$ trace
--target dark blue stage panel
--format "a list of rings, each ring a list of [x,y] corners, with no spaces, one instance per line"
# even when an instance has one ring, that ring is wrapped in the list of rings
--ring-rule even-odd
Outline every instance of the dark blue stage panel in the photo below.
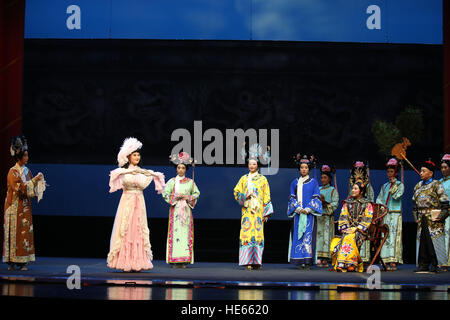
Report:
[[[42,171],[49,186],[40,203],[33,206],[33,214],[42,215],[75,216],[114,216],[116,212],[122,192],[109,193],[109,172],[117,167],[104,165],[54,164],[29,164],[34,175]],[[233,196],[233,190],[240,177],[249,172],[243,167],[224,167],[200,166],[195,169],[195,181],[201,193],[199,201],[193,212],[195,218],[206,219],[240,219],[241,215],[240,208]],[[279,220],[288,220],[286,213],[290,182],[298,176],[298,170],[281,168],[276,175],[266,176],[269,182],[272,201],[275,213],[272,218]],[[169,205],[155,191],[153,182],[143,193],[146,200],[148,218],[168,218]],[[403,197],[403,221],[412,221],[412,194],[414,186],[419,180],[418,174],[408,169],[405,173],[405,193]],[[348,188],[349,170],[337,170],[338,189],[341,201],[348,196]],[[375,195],[378,196],[382,184],[386,182],[386,175],[384,170],[370,170],[370,176]],[[170,166],[150,166],[145,168],[164,173],[167,181],[176,175],[174,167]],[[192,176],[192,170],[187,173],[188,178]],[[320,180],[320,174],[317,169],[316,174]],[[336,220],[339,214],[340,205],[336,215]]]
[[[442,44],[442,0],[341,0],[337,1],[325,0],[240,0],[221,1],[201,0],[98,0],[94,1],[86,0],[26,0],[25,38],[120,39],[185,39],[208,40],[269,40],[394,43]]]

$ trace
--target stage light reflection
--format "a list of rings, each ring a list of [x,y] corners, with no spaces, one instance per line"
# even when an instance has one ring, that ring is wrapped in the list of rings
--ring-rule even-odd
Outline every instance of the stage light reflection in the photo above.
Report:
[[[238,295],[238,299],[241,300],[263,300],[264,298],[264,291],[259,289],[251,290],[253,289],[239,289]]]
[[[193,300],[193,289],[189,288],[168,288],[166,289],[165,290],[165,299],[168,300]]]
[[[130,286],[112,286],[107,288],[107,299],[110,300],[150,300],[152,296],[152,288],[148,287]]]
[[[23,284],[9,283],[5,283],[0,286],[2,286],[1,291],[3,296],[7,296],[26,297],[34,297],[34,285],[30,284]]]

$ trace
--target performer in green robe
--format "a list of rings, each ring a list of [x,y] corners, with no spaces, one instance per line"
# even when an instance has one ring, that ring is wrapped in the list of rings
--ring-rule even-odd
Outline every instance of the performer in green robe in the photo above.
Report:
[[[330,249],[331,241],[334,236],[334,214],[339,204],[339,195],[336,186],[331,186],[331,182],[335,173],[335,169],[328,165],[323,165],[321,168],[321,178],[322,186],[319,188],[322,202],[322,216],[317,216],[317,240],[316,245],[317,267],[328,267],[328,260],[331,259]]]
[[[389,181],[382,185],[380,192],[377,198],[376,203],[382,204],[387,206],[389,210],[388,214],[384,218],[383,222],[389,226],[389,235],[382,248],[380,255],[384,262],[389,264],[387,269],[393,271],[397,269],[397,264],[403,264],[402,255],[402,197],[404,193],[404,185],[401,181],[397,180],[398,169],[399,167],[398,162],[394,157],[387,162],[387,176]]]
[[[183,152],[178,155],[171,156],[171,160],[176,166],[177,172],[177,176],[169,180],[166,185],[163,192],[163,197],[166,202],[170,204],[169,215],[169,222],[166,253],[166,262],[176,268],[185,268],[187,264],[194,264],[194,259],[193,242],[194,238],[193,233],[193,217],[192,210],[195,206],[199,198],[200,192],[193,179],[184,176],[190,165],[195,164],[192,158],[191,159],[187,153]]]
[[[450,154],[445,154],[441,161],[441,171],[443,175],[443,178],[439,180],[441,182],[448,197],[450,198]],[[443,270],[448,270],[450,267],[450,218],[447,218],[445,222],[445,240],[446,248],[448,259],[447,261],[442,267]]]

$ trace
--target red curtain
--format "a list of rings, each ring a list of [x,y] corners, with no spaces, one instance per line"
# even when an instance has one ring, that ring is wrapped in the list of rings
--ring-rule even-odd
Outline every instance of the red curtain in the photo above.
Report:
[[[0,0],[0,185],[1,221],[3,222],[3,204],[6,194],[6,177],[9,169],[14,163],[9,153],[9,147],[11,136],[20,134],[22,130],[22,87],[23,65],[24,30],[25,8],[25,0]],[[3,245],[3,223],[0,224],[0,229],[1,233],[0,238]]]

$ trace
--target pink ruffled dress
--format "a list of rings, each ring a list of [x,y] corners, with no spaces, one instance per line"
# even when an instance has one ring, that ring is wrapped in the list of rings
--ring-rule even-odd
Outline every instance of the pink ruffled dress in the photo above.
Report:
[[[152,180],[155,182],[155,188],[160,194],[164,186],[164,175],[159,172],[155,172],[151,170],[145,170],[137,167],[131,166],[127,169],[121,168],[111,171],[110,176],[110,192],[114,192],[123,188],[123,192],[115,218],[110,244],[110,251],[107,258],[107,264],[109,268],[118,269],[125,271],[136,271],[147,270],[153,268],[152,261],[153,257],[149,237],[149,229],[147,223],[147,218],[145,202],[143,194],[143,190],[148,187]]]

